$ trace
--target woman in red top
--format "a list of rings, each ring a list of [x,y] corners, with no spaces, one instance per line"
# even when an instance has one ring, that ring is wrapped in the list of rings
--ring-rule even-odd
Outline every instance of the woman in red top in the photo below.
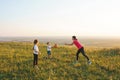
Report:
[[[80,54],[81,52],[83,56],[86,57],[87,61],[88,59],[88,64],[91,64],[91,62],[87,55],[85,53],[84,48],[79,42],[76,37],[77,36],[72,36],[72,38],[73,42],[70,44],[64,44],[67,45],[73,45],[74,44],[78,49],[77,53],[76,54],[76,59],[78,63],[79,52]]]

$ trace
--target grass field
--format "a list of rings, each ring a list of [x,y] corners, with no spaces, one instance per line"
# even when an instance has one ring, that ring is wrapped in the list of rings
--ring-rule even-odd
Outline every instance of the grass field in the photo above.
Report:
[[[40,70],[37,70],[33,68],[33,55],[32,48],[33,44],[30,42],[0,42],[0,80],[94,80],[98,79],[103,80],[120,80],[120,49],[118,48],[98,48],[86,47],[85,49],[87,54],[90,58],[92,62],[92,64],[90,65],[88,65],[86,60],[80,53],[79,58],[79,63],[77,64],[73,64],[75,60],[75,54],[77,49],[74,47],[70,47],[62,45],[58,46],[58,48],[53,48],[52,51],[52,57],[53,58],[49,59],[44,58],[47,56],[46,49],[46,45],[40,43],[39,48],[42,54],[40,55],[39,56],[39,65]]]

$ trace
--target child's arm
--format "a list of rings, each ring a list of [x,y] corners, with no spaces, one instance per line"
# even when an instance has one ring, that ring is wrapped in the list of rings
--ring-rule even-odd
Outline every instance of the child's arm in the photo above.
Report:
[[[38,50],[39,51],[34,51],[39,54],[40,54],[42,53]]]
[[[38,54],[41,54],[41,51],[39,49],[37,50]]]

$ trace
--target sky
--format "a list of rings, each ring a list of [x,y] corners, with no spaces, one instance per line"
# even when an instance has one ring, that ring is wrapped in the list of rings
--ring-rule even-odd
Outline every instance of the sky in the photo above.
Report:
[[[97,37],[120,37],[120,0],[0,0],[0,37],[9,36],[70,36],[74,35],[78,36]]]

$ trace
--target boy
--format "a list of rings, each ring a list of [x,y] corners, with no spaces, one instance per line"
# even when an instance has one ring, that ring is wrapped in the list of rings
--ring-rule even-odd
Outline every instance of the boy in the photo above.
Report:
[[[51,48],[52,48],[49,42],[47,42],[47,50],[48,58],[51,58]]]
[[[35,68],[39,69],[37,65],[38,65],[38,57],[39,51],[38,44],[38,40],[36,38],[34,41],[33,52],[34,58],[33,63],[33,67],[37,67]]]

